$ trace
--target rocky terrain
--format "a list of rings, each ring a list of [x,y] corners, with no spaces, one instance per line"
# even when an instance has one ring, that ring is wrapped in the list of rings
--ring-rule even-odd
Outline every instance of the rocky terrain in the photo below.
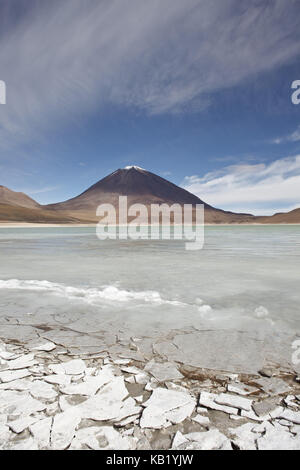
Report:
[[[235,373],[189,366],[179,361],[167,359],[165,353],[169,343],[165,340],[160,350],[145,338],[132,337],[129,342],[119,337],[115,344],[109,348],[84,347],[84,336],[77,351],[78,342],[75,334],[71,335],[64,331],[53,336],[40,326],[38,337],[30,335],[29,327],[15,327],[11,327],[11,339],[0,342],[0,449],[111,449],[115,450],[156,449],[194,450],[207,449],[241,450],[300,449],[300,378],[292,368],[270,364],[255,374]],[[12,328],[20,332],[12,334]]]

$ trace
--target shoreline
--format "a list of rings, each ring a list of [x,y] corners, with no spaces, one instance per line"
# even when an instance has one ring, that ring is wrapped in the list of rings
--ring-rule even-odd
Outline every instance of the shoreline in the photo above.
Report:
[[[97,223],[91,224],[55,224],[33,223],[28,223],[24,222],[16,223],[0,222],[0,228],[60,228],[58,227],[65,228],[70,228],[89,227],[96,228],[98,224]],[[233,227],[242,226],[300,226],[300,223],[276,223],[272,224],[260,223],[248,223],[216,224],[207,223],[203,225],[206,227],[228,227],[235,226]],[[125,225],[119,225],[119,224],[115,227],[120,227]],[[148,224],[149,227],[157,225]],[[176,225],[172,224],[171,227]],[[196,226],[193,223],[192,226]],[[103,224],[104,226],[107,224]]]

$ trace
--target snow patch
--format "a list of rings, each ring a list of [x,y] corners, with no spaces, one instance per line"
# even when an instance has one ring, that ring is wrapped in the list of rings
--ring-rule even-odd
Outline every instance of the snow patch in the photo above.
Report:
[[[137,170],[146,171],[146,170],[138,166],[134,165],[130,166],[127,166],[123,169],[128,170],[133,169]]]

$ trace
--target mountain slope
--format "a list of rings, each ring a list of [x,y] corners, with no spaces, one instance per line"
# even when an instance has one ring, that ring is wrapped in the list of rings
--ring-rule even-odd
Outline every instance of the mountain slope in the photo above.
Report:
[[[16,192],[11,190],[4,186],[0,186],[0,204],[6,204],[8,205],[24,207],[33,209],[36,208],[40,208],[41,206],[35,201],[24,193],[20,192]]]
[[[205,204],[205,217],[207,223],[240,223],[249,221],[254,217],[247,214],[236,214],[213,208],[194,195],[163,178],[155,174],[138,167],[133,166],[117,170],[96,183],[78,196],[64,202],[46,206],[50,209],[67,212],[78,217],[93,218],[99,220],[96,216],[96,210],[99,204],[108,203],[114,205],[118,210],[119,196],[125,194],[128,198],[128,206],[137,203],[142,203],[148,207],[152,204],[159,204],[166,203],[170,205],[177,203],[181,205],[186,204]]]
[[[272,216],[266,217],[257,217],[257,221],[258,223],[271,224],[300,224],[300,208],[299,208],[286,213],[277,213]]]
[[[82,221],[66,214],[63,214],[59,212],[44,209],[40,208],[30,208],[18,206],[14,206],[10,204],[0,204],[0,222],[4,223],[7,222],[11,223],[14,222],[34,223],[55,224],[64,224],[79,223]]]
[[[67,201],[48,206],[60,210],[91,210],[95,212],[97,205],[104,203],[110,203],[114,205],[118,205],[119,195],[128,195],[128,204],[141,203],[146,205],[154,203],[168,203],[193,204],[202,203],[199,198],[185,190],[166,180],[152,173],[137,167],[127,167],[124,169],[120,169],[102,179],[78,196]]]
[[[4,186],[0,186],[0,222],[16,222],[39,223],[45,223],[56,224],[81,222],[79,220],[67,214],[63,214],[59,212],[46,209],[24,193],[20,192],[15,192]]]

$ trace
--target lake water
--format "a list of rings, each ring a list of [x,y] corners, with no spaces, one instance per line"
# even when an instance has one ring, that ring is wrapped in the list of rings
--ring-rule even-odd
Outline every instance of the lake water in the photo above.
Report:
[[[252,335],[259,335],[264,332],[269,335],[294,334],[300,332],[300,226],[210,226],[205,228],[205,243],[203,251],[186,251],[184,241],[117,241],[99,241],[93,227],[28,228],[0,228],[0,316],[3,327],[8,324],[35,325],[39,323],[63,325],[76,332],[95,332],[100,331],[121,336],[139,335],[143,337],[159,337],[174,331],[234,330],[245,331]]]

